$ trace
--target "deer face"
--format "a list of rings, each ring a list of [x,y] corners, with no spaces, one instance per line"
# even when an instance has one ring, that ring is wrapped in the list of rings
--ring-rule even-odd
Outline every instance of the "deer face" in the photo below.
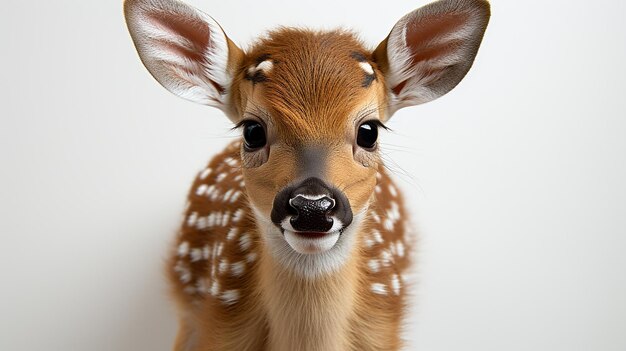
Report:
[[[244,143],[242,149],[243,171],[249,196],[258,217],[272,223],[294,251],[304,254],[319,253],[331,250],[343,233],[366,209],[376,182],[376,174],[379,164],[377,137],[379,127],[385,114],[385,87],[375,63],[366,58],[371,55],[350,34],[338,32],[314,33],[292,30],[276,31],[252,48],[244,61],[238,87]]]
[[[197,10],[174,0],[126,0],[125,7],[128,26],[141,58],[148,69],[160,83],[175,94],[196,102],[220,108],[242,131],[241,159],[248,197],[269,246],[277,255],[324,256],[340,263],[350,251],[373,194],[380,162],[377,139],[378,131],[397,109],[430,101],[446,93],[459,83],[471,66],[488,21],[490,6],[483,0],[441,0],[407,14],[396,24],[387,38],[374,50],[368,50],[350,33],[339,31],[325,32],[285,29],[272,32],[245,52],[232,43],[213,19]]]

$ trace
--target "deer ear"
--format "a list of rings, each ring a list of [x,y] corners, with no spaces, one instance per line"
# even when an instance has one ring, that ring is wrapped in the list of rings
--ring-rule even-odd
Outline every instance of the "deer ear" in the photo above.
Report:
[[[427,5],[406,15],[394,26],[389,35],[374,51],[373,56],[384,76],[389,90],[389,117],[400,108],[424,103],[435,99],[445,94],[457,85],[470,69],[478,50],[490,16],[489,2],[482,0],[442,0]]]
[[[194,8],[176,0],[126,0],[124,4],[125,16],[128,28],[140,57],[145,66],[158,82],[171,92],[190,101],[222,109],[231,119],[235,119],[230,106],[229,96],[235,68],[243,56],[243,52],[229,40],[217,22],[207,15]]]

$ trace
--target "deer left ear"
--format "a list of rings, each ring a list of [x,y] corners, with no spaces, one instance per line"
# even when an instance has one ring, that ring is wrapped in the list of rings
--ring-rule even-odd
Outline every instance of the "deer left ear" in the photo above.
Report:
[[[229,98],[235,70],[244,54],[225,34],[217,22],[204,13],[177,0],[126,0],[124,4],[125,16],[129,30],[142,62],[159,83],[171,92],[181,97],[194,102],[219,108],[233,121],[237,120]]]
[[[468,72],[475,58],[490,17],[490,7],[488,2],[483,0],[441,0],[422,7],[404,16],[393,28],[390,34],[374,51],[373,56],[384,76],[390,94],[388,116],[403,107],[421,104],[438,98],[454,88]]]

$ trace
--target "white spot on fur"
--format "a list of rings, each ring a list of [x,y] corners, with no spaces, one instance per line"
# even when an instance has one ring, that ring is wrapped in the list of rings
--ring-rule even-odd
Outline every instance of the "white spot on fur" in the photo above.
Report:
[[[232,275],[237,277],[241,276],[244,272],[245,270],[245,266],[244,262],[236,262],[232,264],[231,265],[230,270]]]
[[[230,218],[230,211],[226,211],[222,216],[221,226],[226,227],[228,225]]]
[[[365,245],[367,248],[371,248],[374,244],[374,241],[372,239],[366,238],[364,241]]]
[[[223,202],[228,202],[230,197],[234,191],[234,189],[229,189],[224,195],[222,199]]]
[[[394,222],[399,220],[400,218],[400,212],[398,203],[394,201],[391,201],[390,203],[390,207],[391,207],[387,212],[387,216],[393,220]]]
[[[239,222],[242,218],[244,214],[244,213],[243,209],[238,209],[233,215],[233,222]]]
[[[192,277],[190,270],[185,266],[183,262],[179,260],[174,267],[174,272],[178,273],[180,281],[185,284],[191,281]]]
[[[381,218],[380,217],[377,213],[373,212],[372,214],[372,218],[376,223],[380,223],[381,222]]]
[[[367,62],[359,62],[359,66],[369,75],[373,75],[374,73],[373,67]]]
[[[207,217],[206,226],[209,227],[214,227],[216,223],[216,217],[218,214],[214,212],[211,212]]]
[[[388,187],[388,189],[390,193],[393,197],[396,197],[398,195],[397,192],[396,188],[391,184]]]
[[[241,196],[242,192],[238,190],[234,192],[230,199],[230,203],[235,203],[240,196]]]
[[[255,252],[251,252],[246,256],[246,260],[249,264],[250,263],[254,262],[257,258],[257,254]]]
[[[230,305],[231,305],[237,302],[239,298],[239,292],[236,290],[226,290],[221,294],[220,298],[225,304]]]
[[[207,218],[205,217],[199,217],[196,223],[196,228],[200,230],[202,230],[206,228],[207,226]]]
[[[187,226],[193,227],[196,223],[198,217],[198,213],[196,212],[192,212],[188,217],[187,222]]]
[[[227,234],[226,239],[228,240],[226,241],[231,241],[235,238],[238,233],[238,228],[234,227],[232,227]]]
[[[178,255],[179,257],[183,257],[187,255],[189,252],[189,243],[186,241],[185,241],[178,245]]]
[[[397,274],[393,274],[391,278],[391,286],[392,290],[395,295],[399,295],[401,286],[400,283],[399,279]]]
[[[376,259],[372,259],[368,261],[368,266],[371,272],[376,273],[379,271],[380,267],[380,262]]]
[[[383,224],[385,230],[389,231],[393,231],[394,227],[394,223],[393,222],[390,218],[386,218]]]
[[[238,161],[235,159],[231,157],[227,157],[224,161],[228,166],[233,167],[237,166],[238,165]]]
[[[211,285],[210,291],[211,295],[216,296],[219,294],[220,286],[219,287],[219,282],[216,280],[214,280]]]
[[[222,173],[218,174],[215,180],[215,181],[219,183],[220,182],[222,181],[226,178],[227,174],[225,173]]]
[[[207,261],[210,256],[210,249],[209,245],[205,245],[202,250],[202,257]]]
[[[229,268],[228,260],[224,259],[222,259],[219,264],[219,268],[218,269],[221,275],[227,272]]]
[[[196,282],[196,288],[198,292],[202,293],[206,293],[208,289],[207,287],[206,280],[207,279],[198,279]]]
[[[396,248],[397,256],[400,257],[404,257],[405,249],[403,242],[399,241],[396,244]]]
[[[374,293],[382,295],[387,295],[387,289],[385,285],[380,283],[374,283],[372,284],[371,285],[371,291]]]
[[[384,241],[382,236],[379,230],[373,230],[372,233],[372,237],[375,242],[379,243],[383,243]]]
[[[199,178],[202,180],[206,179],[210,174],[211,174],[212,170],[211,168],[206,168],[200,173]]]
[[[376,185],[375,188],[375,192],[377,193],[381,193],[382,190],[380,186],[378,185]]]
[[[250,235],[246,233],[247,234],[243,234],[239,239],[239,245],[242,251],[246,251],[250,248],[251,244],[251,240]]]
[[[387,250],[382,250],[380,254],[382,264],[384,265],[382,266],[389,266],[391,263],[393,259],[393,257],[389,251]]]
[[[207,196],[211,196],[216,190],[216,189],[215,185],[210,185],[206,191],[205,190],[205,195]]]
[[[205,193],[208,187],[206,184],[201,184],[196,190],[196,195],[201,196]]]
[[[190,254],[191,262],[196,262],[202,260],[203,256],[203,254],[202,249],[198,248],[193,248],[192,250],[191,248]]]

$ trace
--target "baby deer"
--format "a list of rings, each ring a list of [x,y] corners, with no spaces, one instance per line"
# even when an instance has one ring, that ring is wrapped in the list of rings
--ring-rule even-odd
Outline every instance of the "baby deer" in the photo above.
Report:
[[[406,236],[407,215],[400,192],[382,166],[377,139],[379,130],[397,109],[430,101],[450,91],[466,75],[478,51],[491,12],[485,0],[439,0],[403,16],[374,51],[367,49],[352,33],[344,31],[312,31],[285,27],[271,32],[245,51],[236,46],[213,18],[176,0],[125,0],[126,22],[142,62],[158,82],[175,94],[195,102],[220,108],[242,131],[242,137],[212,159],[195,180],[188,197],[188,208],[167,268],[179,310],[180,326],[174,350],[398,350],[402,345],[400,333],[406,302],[406,288],[403,274],[408,268],[412,239]]]

